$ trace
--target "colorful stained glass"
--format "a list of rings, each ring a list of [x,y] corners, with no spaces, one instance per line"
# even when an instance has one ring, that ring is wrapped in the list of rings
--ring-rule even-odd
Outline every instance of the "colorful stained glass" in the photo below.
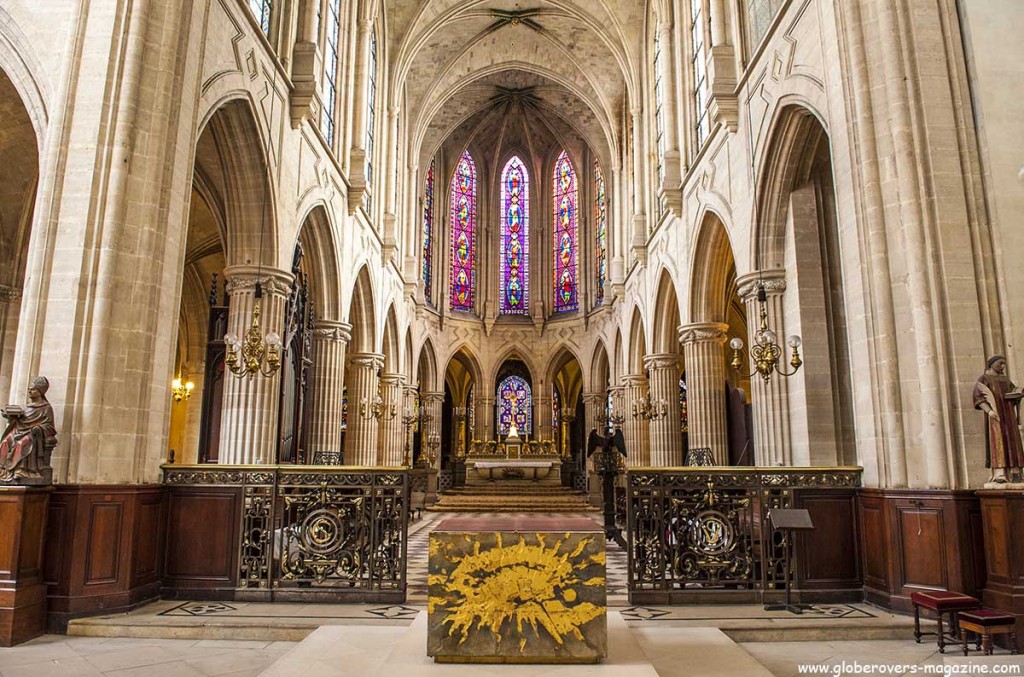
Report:
[[[349,403],[347,389],[347,387],[343,387],[342,402],[341,427],[342,430],[346,430],[348,417]]]
[[[605,293],[605,285],[607,281],[607,204],[604,179],[599,165],[595,160],[595,187],[596,255],[596,267],[597,279],[596,284],[595,305],[603,305]]]
[[[273,5],[272,0],[249,0],[249,6],[251,11],[256,18],[263,33],[268,37],[270,36],[271,24],[271,17]]]
[[[469,311],[474,310],[475,292],[476,207],[477,180],[475,164],[467,150],[459,159],[451,182],[450,193],[450,221],[449,226],[452,238],[450,300],[452,310]]]
[[[680,418],[681,429],[683,433],[688,433],[687,392],[687,387],[684,373],[679,379],[679,396]]]
[[[424,299],[429,303],[433,303],[432,284],[433,229],[434,163],[432,160],[427,173],[425,184],[423,218],[422,278],[424,283]]]
[[[526,167],[518,156],[514,156],[506,164],[502,172],[501,197],[502,212],[500,242],[500,313],[526,315],[529,311],[529,179]]]
[[[503,436],[508,434],[510,423],[515,420],[517,431],[520,436],[524,436],[530,433],[532,429],[532,394],[530,386],[522,377],[512,375],[502,380],[497,389],[497,400],[499,405],[498,426],[498,434]]]
[[[578,309],[577,268],[578,233],[577,228],[577,178],[570,159],[566,152],[562,151],[555,164],[553,197],[554,207],[554,312],[572,311]]]

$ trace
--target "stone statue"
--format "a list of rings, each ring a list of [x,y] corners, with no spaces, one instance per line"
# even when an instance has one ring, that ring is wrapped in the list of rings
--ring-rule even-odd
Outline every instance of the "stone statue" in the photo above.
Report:
[[[987,434],[986,467],[991,469],[990,482],[1005,483],[1009,480],[1021,481],[1021,474],[1024,467],[1024,452],[1019,426],[1017,408],[1022,395],[1005,373],[1006,367],[1005,357],[997,355],[988,358],[986,371],[979,377],[974,388],[973,399],[975,408],[985,412],[987,419]]]
[[[52,475],[50,456],[57,443],[53,409],[44,396],[50,385],[45,377],[37,377],[28,388],[28,404],[23,408],[16,405],[9,405],[0,412],[9,422],[0,439],[0,484],[51,484]]]

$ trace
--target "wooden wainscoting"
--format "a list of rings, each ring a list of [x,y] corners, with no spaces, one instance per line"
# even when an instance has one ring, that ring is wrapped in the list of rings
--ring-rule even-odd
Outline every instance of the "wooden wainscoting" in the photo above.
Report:
[[[911,593],[920,590],[951,590],[979,597],[985,580],[984,551],[980,504],[974,491],[861,489],[858,494],[858,505],[865,600],[902,612],[912,612]]]
[[[985,605],[998,610],[1015,615],[1017,619],[1017,649],[1024,652],[1024,492],[1001,490],[983,490],[978,492],[980,500],[985,539],[985,555],[987,578],[982,596]],[[1000,635],[997,640],[1008,640],[1007,635]]]
[[[241,502],[243,488],[238,486],[168,486],[167,536],[163,596],[170,598],[232,599],[238,586]]]
[[[161,485],[58,485],[51,496],[47,528],[44,579],[48,587],[48,627],[51,632],[63,632],[69,620],[76,617],[125,611],[158,598],[163,570],[164,512],[165,508],[164,489]]]
[[[857,518],[857,489],[800,489],[795,491],[794,507],[807,509],[815,527],[813,531],[797,534],[795,545],[795,562],[796,590],[801,593],[814,591],[814,599],[824,601],[847,601],[858,597],[863,586]]]
[[[46,589],[42,577],[43,548],[48,502],[51,491],[49,487],[10,487],[0,487],[0,647],[9,647],[39,636],[45,631],[46,609]]]

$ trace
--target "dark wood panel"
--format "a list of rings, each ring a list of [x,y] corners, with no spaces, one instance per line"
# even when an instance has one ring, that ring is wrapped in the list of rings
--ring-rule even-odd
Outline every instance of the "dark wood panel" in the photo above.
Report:
[[[62,580],[66,581],[66,577],[61,577],[61,567],[67,558],[67,550],[71,547],[70,536],[67,531],[69,519],[69,508],[65,497],[55,493],[50,501],[46,526],[44,567],[43,574],[44,581],[51,589],[56,589]]]
[[[1017,649],[1024,652],[1024,537],[1024,492],[1001,490],[984,490],[979,492],[984,533],[984,543],[988,574],[982,596],[985,605],[1013,615],[1017,618]],[[1007,647],[1008,636],[997,636],[997,644]]]
[[[162,527],[164,499],[162,493],[157,495],[142,497],[137,508],[133,537],[132,582],[133,587],[149,582],[159,581],[161,571],[162,555],[161,540],[164,534]]]
[[[0,531],[0,580],[15,580],[17,572],[19,550],[20,530],[11,527],[20,524],[23,508],[23,498],[17,494],[0,495],[0,525],[5,525]]]
[[[860,588],[862,584],[858,547],[859,543],[856,520],[856,493],[831,490],[826,492],[802,491],[798,493],[796,505],[808,510],[815,528],[812,532],[799,535],[797,540],[798,582],[799,589],[830,588]]]
[[[90,512],[88,531],[85,577],[84,584],[89,585],[117,583],[119,578],[119,567],[123,545],[122,541],[125,506],[123,500],[113,501],[94,502],[89,506]]]
[[[0,574],[0,646],[12,646],[36,637],[45,631],[46,591],[42,577],[43,541],[51,489],[47,487],[0,487],[0,566],[3,570]]]
[[[888,536],[885,528],[886,522],[884,507],[884,502],[873,498],[866,500],[862,498],[859,502],[859,517],[861,533],[861,550],[865,585],[887,591],[890,587],[889,580],[889,562],[886,555]]]
[[[171,488],[168,500],[168,515],[165,584],[172,587],[203,586],[234,586],[237,580],[238,530],[241,494],[238,488],[181,488]]]
[[[946,527],[941,508],[929,508],[917,503],[896,505],[897,530],[900,541],[899,559],[902,585],[930,589],[948,589],[948,566],[944,535]]]

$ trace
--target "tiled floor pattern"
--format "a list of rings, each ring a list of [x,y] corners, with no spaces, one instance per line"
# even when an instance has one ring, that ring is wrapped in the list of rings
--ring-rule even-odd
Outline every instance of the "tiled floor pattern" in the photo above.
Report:
[[[449,517],[465,517],[465,514],[424,512],[422,518],[411,525],[407,553],[407,578],[408,584],[407,601],[409,605],[425,605],[427,601],[427,578],[429,534],[440,521]],[[627,605],[627,553],[613,542],[609,542],[606,548],[606,566],[607,600],[608,606],[619,607]],[[473,517],[545,517],[545,513],[518,514],[514,513],[475,513]],[[594,514],[582,513],[576,514],[558,513],[558,517],[578,517],[594,519]],[[599,515],[595,521],[600,524]]]

